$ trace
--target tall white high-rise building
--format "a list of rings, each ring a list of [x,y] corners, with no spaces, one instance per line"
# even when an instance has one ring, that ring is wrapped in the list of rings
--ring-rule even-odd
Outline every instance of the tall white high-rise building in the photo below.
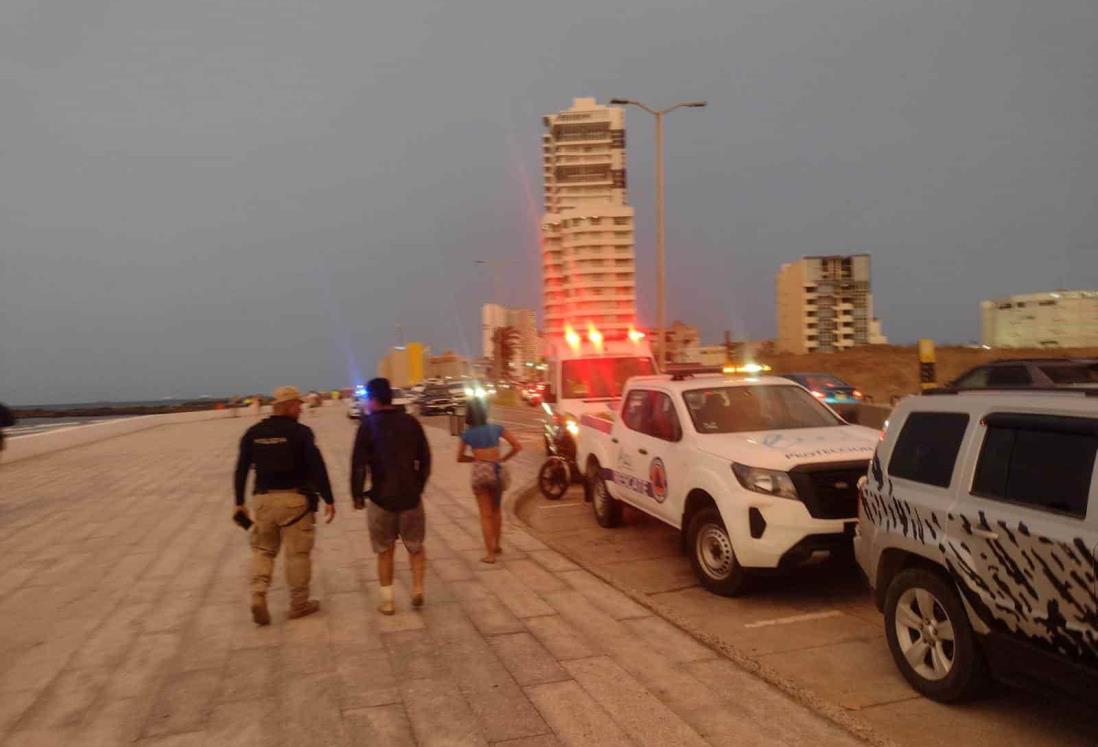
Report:
[[[544,117],[543,168],[546,212],[542,220],[544,331],[547,337],[560,338],[569,325],[582,335],[590,324],[608,337],[626,334],[636,323],[634,210],[627,204],[626,185],[624,113],[621,108],[598,105],[594,98],[575,98],[570,109]]]

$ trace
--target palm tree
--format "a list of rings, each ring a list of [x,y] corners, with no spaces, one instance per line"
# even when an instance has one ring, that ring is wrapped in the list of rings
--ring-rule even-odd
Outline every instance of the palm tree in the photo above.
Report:
[[[495,329],[492,334],[493,346],[495,353],[493,360],[497,378],[501,378],[510,372],[511,363],[517,353],[521,340],[520,332],[514,326],[503,326]]]

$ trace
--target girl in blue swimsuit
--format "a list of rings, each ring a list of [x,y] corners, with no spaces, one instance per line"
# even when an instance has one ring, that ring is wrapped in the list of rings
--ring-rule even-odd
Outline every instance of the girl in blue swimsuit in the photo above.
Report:
[[[523,449],[516,437],[500,425],[487,422],[487,403],[477,399],[469,401],[466,412],[466,429],[460,438],[457,461],[473,463],[472,488],[477,499],[486,550],[486,555],[480,560],[485,563],[494,563],[499,552],[502,517],[501,504],[502,494],[509,484],[508,474],[502,464],[512,458]],[[501,456],[500,439],[507,441],[511,448],[507,454]]]

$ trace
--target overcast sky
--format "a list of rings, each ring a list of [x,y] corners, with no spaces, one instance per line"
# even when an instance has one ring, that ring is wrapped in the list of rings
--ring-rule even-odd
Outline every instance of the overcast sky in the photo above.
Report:
[[[541,114],[568,107],[573,96],[634,97],[659,105],[707,97],[710,108],[677,112],[667,120],[669,316],[701,325],[703,338],[716,343],[724,329],[756,338],[774,335],[773,278],[780,263],[808,254],[871,252],[877,312],[891,340],[967,341],[978,337],[978,301],[987,296],[1060,287],[1098,287],[1098,3],[1093,0],[826,0],[463,2],[368,3],[361,0],[83,0],[71,3],[4,0],[0,19],[0,400],[18,403],[244,393],[292,381],[303,387],[341,385],[374,369],[379,354],[403,334],[441,348],[478,353],[478,307],[494,290],[474,259],[496,262],[502,301],[537,306]],[[654,324],[653,127],[646,115],[628,112],[629,195],[638,212],[638,270],[641,322]]]

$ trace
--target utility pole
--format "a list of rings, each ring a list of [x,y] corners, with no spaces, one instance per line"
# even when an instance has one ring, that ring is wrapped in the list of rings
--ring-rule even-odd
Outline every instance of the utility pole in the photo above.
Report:
[[[615,98],[610,100],[611,105],[633,105],[653,115],[656,121],[656,192],[657,244],[657,322],[658,330],[657,339],[659,344],[658,365],[660,371],[665,370],[667,361],[666,348],[665,278],[666,274],[665,261],[664,180],[663,149],[663,117],[678,108],[698,108],[708,106],[706,101],[683,102],[661,110],[656,110],[635,100]]]

